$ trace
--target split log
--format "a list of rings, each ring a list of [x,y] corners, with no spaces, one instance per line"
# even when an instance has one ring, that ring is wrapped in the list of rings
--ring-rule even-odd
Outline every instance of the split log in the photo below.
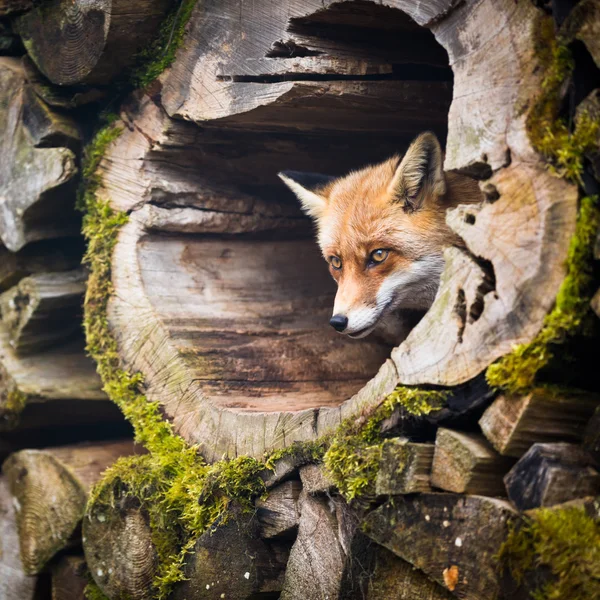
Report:
[[[504,479],[509,498],[519,511],[559,504],[572,500],[600,493],[600,473],[594,468],[595,462],[589,453],[579,446],[571,444],[557,443],[553,444],[534,444],[530,449],[514,466]]]
[[[122,420],[118,412],[102,390],[102,384],[92,361],[84,353],[82,340],[75,340],[59,347],[28,357],[19,357],[11,347],[6,330],[0,324],[0,429],[22,428],[34,428],[43,425],[47,427],[76,423]]]
[[[74,555],[68,555],[63,557],[51,568],[51,588],[52,600],[85,600],[84,589],[88,583],[87,570],[87,566],[83,557]]]
[[[376,495],[387,495],[406,494],[431,491],[430,476],[434,451],[434,444],[412,443],[405,439],[400,438],[388,440],[383,444],[380,464],[376,482]]]
[[[505,496],[503,477],[514,463],[512,459],[504,457],[498,454],[481,435],[440,428],[437,433],[431,476],[431,484],[435,487],[451,492],[483,495],[488,496]]]
[[[74,269],[80,265],[83,252],[83,242],[77,238],[65,238],[57,240],[46,240],[28,244],[18,252],[11,252],[5,247],[0,245],[0,292],[6,291],[17,284],[23,278],[33,274],[48,272],[60,272]]]
[[[371,556],[371,563],[369,571],[363,574],[364,581],[362,586],[356,589],[352,595],[347,596],[346,600],[450,600],[454,597],[447,591],[429,578],[421,571],[381,546],[374,544],[368,549]]]
[[[347,597],[343,591],[347,571],[351,568],[353,543],[355,535],[361,536],[357,531],[358,519],[341,500],[327,499],[310,495],[303,491],[300,503],[301,513],[297,539],[291,549],[280,600],[319,600],[326,598],[337,600]]]
[[[526,395],[500,395],[485,412],[480,421],[481,428],[485,436],[499,453],[506,456],[520,457],[535,443],[570,441],[581,441],[586,425],[600,402],[600,397],[592,393],[581,391],[563,392],[539,388]]]
[[[76,124],[67,116],[53,112],[35,94],[27,84],[21,62],[15,58],[0,57],[0,129],[4,132],[0,142],[0,154],[4,157],[0,164],[0,195],[3,199],[0,214],[0,237],[4,245],[13,252],[19,250],[28,243],[37,240],[72,235],[79,231],[79,219],[74,210],[76,162],[73,150],[79,146],[79,134]]]
[[[123,495],[118,501],[117,510],[109,511],[93,505],[83,519],[82,534],[83,547],[87,564],[94,581],[109,598],[125,597],[134,600],[153,600],[154,596],[153,580],[158,569],[158,554],[153,543],[148,514],[140,505],[138,499],[132,496]]]
[[[465,600],[495,600],[500,597],[501,588],[500,575],[496,570],[493,558],[498,551],[508,532],[508,523],[516,514],[506,501],[478,496],[460,496],[449,494],[425,494],[412,498],[398,497],[369,514],[364,521],[363,530],[368,536],[414,566],[424,571],[427,576]]]
[[[300,481],[288,481],[272,489],[266,498],[256,502],[256,514],[259,524],[259,534],[262,539],[285,538],[294,538],[298,527],[299,519],[299,511],[298,502],[302,487]]]
[[[8,330],[10,343],[18,354],[30,354],[67,340],[80,331],[83,299],[87,277],[87,270],[80,268],[73,271],[58,273],[44,273],[24,278],[12,289],[0,295],[0,318]]]
[[[19,539],[17,529],[17,520],[15,512],[15,505],[5,477],[0,477],[0,599],[5,600],[40,600],[36,592],[38,578],[26,574],[18,551]]]
[[[109,148],[98,170],[103,182],[97,195],[117,210],[131,212],[130,220],[120,231],[110,267],[115,294],[108,305],[108,321],[125,368],[143,375],[148,399],[158,401],[177,433],[198,446],[208,460],[244,454],[260,457],[265,451],[314,439],[332,430],[340,421],[379,404],[399,383],[453,386],[470,381],[517,344],[529,342],[538,333],[564,278],[567,246],[575,227],[577,187],[551,175],[528,141],[525,124],[539,92],[544,71],[536,56],[537,32],[546,14],[531,3],[490,0],[427,4],[394,1],[383,7],[374,2],[350,3],[269,1],[211,0],[196,5],[187,28],[186,42],[152,90],[137,91],[119,114],[123,133]],[[466,249],[449,249],[442,284],[433,307],[386,363],[389,348],[370,340],[348,341],[327,331],[334,290],[295,201],[278,185],[275,175],[282,168],[339,174],[402,150],[413,135],[426,127],[444,135],[451,94],[449,73],[429,32],[419,32],[402,11],[426,24],[448,55],[454,78],[445,168],[479,176],[488,193],[483,205],[457,209],[447,216],[451,227],[466,241]],[[419,53],[398,42],[396,56],[381,51],[383,43],[419,35]],[[417,70],[421,53],[434,65]],[[420,74],[419,80],[406,81],[409,67]]]
[[[82,0],[53,0],[35,8],[18,19],[16,25],[29,55],[44,75],[52,82],[59,85],[71,85],[81,83],[101,85],[107,83],[126,67],[134,64],[136,52],[147,46],[154,37],[170,3],[166,0],[112,0],[91,2]]]
[[[301,468],[299,472],[303,488],[308,494],[321,494],[330,493],[334,490],[335,485],[325,471],[322,465],[314,464],[310,464]]]
[[[30,574],[39,573],[56,553],[73,543],[73,535],[81,522],[90,488],[100,477],[103,471],[121,456],[131,454],[135,447],[129,440],[99,444],[82,444],[78,446],[60,447],[43,450],[23,450],[9,457],[2,467],[9,484],[11,493],[18,508],[17,517],[21,557],[25,571]]]
[[[201,535],[196,544],[193,553],[184,570],[187,580],[176,587],[172,595],[173,600],[205,600],[222,597],[243,600],[252,600],[256,598],[277,598],[282,588],[283,576],[287,559],[287,551],[281,545],[274,546],[260,539],[257,534],[256,523],[252,518],[244,518],[240,515],[227,524],[213,528]]]

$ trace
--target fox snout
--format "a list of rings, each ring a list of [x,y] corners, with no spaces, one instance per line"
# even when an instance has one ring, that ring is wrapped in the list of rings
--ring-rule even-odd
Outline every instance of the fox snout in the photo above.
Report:
[[[375,307],[371,307],[363,307],[345,310],[338,307],[334,308],[334,313],[329,322],[330,324],[337,332],[345,334],[356,339],[364,337],[373,331],[378,322],[381,315],[379,310]]]

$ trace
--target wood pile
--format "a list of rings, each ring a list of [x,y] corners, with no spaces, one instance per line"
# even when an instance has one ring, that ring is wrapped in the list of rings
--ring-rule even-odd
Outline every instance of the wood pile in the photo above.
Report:
[[[600,190],[600,3],[596,0],[543,2],[502,0],[386,1],[194,0],[0,0],[0,460],[0,600],[195,600],[219,598],[238,600],[450,600],[593,599],[599,591],[597,553],[578,564],[575,585],[556,567],[577,545],[560,537],[571,528],[588,547],[600,541],[600,381],[592,360],[600,328],[600,229],[593,229],[589,246],[568,250],[581,235],[583,214]],[[435,132],[445,146],[445,168],[480,180],[483,202],[450,210],[446,220],[466,246],[446,250],[446,266],[434,304],[399,347],[340,337],[327,326],[335,290],[319,254],[310,223],[276,175],[286,169],[340,174],[402,151],[424,129]],[[85,244],[77,199],[107,218],[89,239],[88,262],[82,267]],[[497,384],[490,373],[505,366],[510,375],[524,373],[525,382]],[[129,457],[127,474],[102,475],[121,457]],[[540,547],[537,527],[545,526],[556,551]],[[574,282],[574,265],[584,269],[589,292]],[[252,465],[252,479],[236,479],[238,465]],[[545,135],[561,117],[566,134]],[[537,364],[530,377],[514,357]],[[128,415],[141,448],[116,404]]]

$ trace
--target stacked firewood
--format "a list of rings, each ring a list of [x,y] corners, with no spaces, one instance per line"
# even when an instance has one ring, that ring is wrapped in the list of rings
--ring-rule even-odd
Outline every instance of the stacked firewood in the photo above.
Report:
[[[289,449],[261,473],[265,491],[250,513],[232,503],[227,523],[215,523],[196,539],[170,597],[176,600],[229,599],[336,600],[523,600],[557,574],[544,570],[518,588],[495,559],[513,524],[546,508],[580,507],[598,521],[600,485],[600,395],[590,389],[533,387],[526,393],[496,392],[481,372],[515,343],[530,340],[541,326],[564,276],[566,249],[575,221],[577,186],[550,176],[516,124],[538,91],[529,42],[519,27],[550,12],[548,6],[503,1],[368,2],[207,0],[194,8],[186,43],[168,75],[123,99],[122,73],[134,64],[134,54],[152,37],[171,4],[165,0],[53,1],[0,0],[0,460],[0,600],[83,600],[86,585],[111,599],[153,600],[161,555],[147,510],[131,493],[103,512],[87,501],[102,473],[120,457],[141,453],[119,411],[106,395],[94,364],[84,351],[82,303],[88,279],[76,202],[84,151],[104,109],[117,110],[122,135],[101,163],[103,191],[113,209],[131,213],[111,257],[115,293],[107,319],[123,364],[144,376],[144,393],[160,405],[159,416],[210,462],[247,454],[259,459],[276,449]],[[342,172],[392,153],[425,128],[445,137],[454,74],[438,38],[454,53],[456,123],[481,118],[487,130],[447,149],[454,168],[482,178],[486,200],[481,212],[453,214],[454,224],[483,255],[457,251],[449,257],[465,280],[448,282],[449,293],[462,292],[462,304],[448,301],[448,324],[436,322],[413,342],[393,351],[379,343],[342,340],[325,331],[332,293],[308,223],[274,176],[283,167]],[[292,443],[324,441],[345,418],[363,422],[401,383],[434,385],[449,391],[444,408],[417,417],[398,406],[379,426],[380,452],[368,493],[352,500],[324,464]],[[587,114],[600,114],[597,91],[578,84],[582,77],[598,86],[597,2],[586,0],[585,22],[573,21],[577,80],[562,94],[575,120],[585,102]],[[476,116],[466,82],[482,87],[483,50],[472,31],[490,23],[519,54],[493,63],[495,102],[484,95]],[[515,243],[512,237],[487,257],[488,236],[519,228],[524,218],[540,227]],[[507,262],[520,267],[521,249],[542,246],[531,269],[502,270],[502,250],[519,249]],[[588,155],[582,187],[586,194],[598,193],[598,152]],[[502,90],[514,87],[522,104],[517,116],[507,113]],[[560,27],[572,2],[554,2],[554,19]],[[434,356],[421,372],[416,368],[421,350]],[[439,343],[432,353],[423,341],[436,335]],[[600,291],[591,306],[600,315]],[[600,232],[594,258],[600,261]]]

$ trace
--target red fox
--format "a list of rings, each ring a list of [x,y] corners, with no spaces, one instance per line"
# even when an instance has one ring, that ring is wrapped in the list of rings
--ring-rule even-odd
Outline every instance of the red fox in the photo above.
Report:
[[[481,202],[482,195],[477,182],[469,177],[443,171],[443,153],[434,133],[424,132],[414,140],[403,157],[397,155],[382,163],[364,168],[339,178],[289,171],[279,173],[280,177],[299,198],[302,208],[316,223],[318,243],[338,288],[330,324],[337,331],[353,338],[362,338],[374,332],[386,342],[396,344],[401,342],[414,324],[415,313],[420,317],[431,305],[435,297],[444,265],[443,250],[450,245],[464,245],[460,237],[450,229],[445,220],[446,210],[459,204]]]

